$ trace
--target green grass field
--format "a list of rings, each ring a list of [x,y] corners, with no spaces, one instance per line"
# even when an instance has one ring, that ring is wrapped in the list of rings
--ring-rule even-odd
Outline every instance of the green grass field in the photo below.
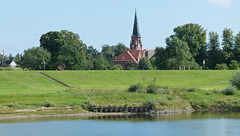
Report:
[[[26,93],[43,93],[57,91],[62,90],[67,88],[61,85],[60,85],[54,81],[47,78],[40,74],[39,73],[38,71],[0,71],[0,94],[7,94]]]
[[[143,77],[145,77],[144,85],[151,81],[155,78],[157,78],[157,85],[162,86],[176,87],[178,88],[187,87],[191,87],[209,89],[217,88],[219,89],[223,89],[229,84],[228,81],[232,75],[236,71],[227,71],[229,70],[223,71],[141,71],[137,71],[56,71],[47,71],[46,73],[72,86],[77,87],[83,89],[125,89],[129,87],[129,85],[134,84],[139,82],[143,83]]]
[[[231,103],[239,103],[239,94],[232,96],[227,96],[220,94],[213,93],[212,89],[218,89],[222,90],[228,86],[228,82],[231,77],[236,71],[44,71],[49,75],[73,87],[70,89],[40,74],[39,71],[0,71],[0,114],[17,114],[13,111],[17,109],[35,109],[44,106],[46,102],[53,103],[53,106],[58,107],[61,111],[53,111],[62,113],[66,112],[65,108],[70,106],[75,109],[69,113],[82,112],[84,105],[91,103],[91,105],[98,106],[140,106],[145,104],[148,100],[156,102],[159,109],[170,108],[175,108],[190,107],[194,105],[202,107],[201,105],[205,106],[214,105],[218,102],[222,104]],[[202,90],[199,92],[188,92],[185,90],[178,89],[156,94],[136,93],[131,93],[127,92],[127,88],[132,84],[135,84],[139,82],[143,83],[143,77],[145,77],[144,84],[145,86],[156,77],[157,79],[156,84],[161,87],[170,88],[197,88]],[[41,112],[37,114],[47,114]]]

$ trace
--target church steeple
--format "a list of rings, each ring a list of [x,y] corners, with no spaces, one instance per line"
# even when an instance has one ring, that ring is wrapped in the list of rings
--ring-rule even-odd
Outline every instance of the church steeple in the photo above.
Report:
[[[140,33],[138,23],[136,9],[135,10],[135,16],[134,20],[133,33],[131,37],[130,49],[133,50],[142,50],[142,46]]]
[[[135,13],[134,24],[132,37],[142,37],[140,35],[138,23],[137,18],[136,8],[135,10]]]

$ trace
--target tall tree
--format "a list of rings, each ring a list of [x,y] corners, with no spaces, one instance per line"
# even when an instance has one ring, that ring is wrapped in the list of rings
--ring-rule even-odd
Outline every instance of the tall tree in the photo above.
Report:
[[[234,38],[234,51],[235,61],[236,59],[239,63],[240,61],[240,31]]]
[[[110,62],[113,61],[114,57],[114,52],[111,46],[107,45],[103,45],[102,47],[102,51],[101,52],[104,57]]]
[[[206,30],[201,26],[197,24],[192,24],[192,23],[190,24],[186,24],[182,26],[180,26],[174,29],[174,35],[178,37],[181,40],[187,43],[190,50],[190,52],[193,56],[198,64],[202,65],[203,59],[206,59],[206,39]]]
[[[167,60],[169,59],[165,49],[162,47],[156,47],[155,51],[155,55],[154,55],[156,59],[155,62],[155,64],[154,65],[158,68],[156,69],[163,70],[167,70],[168,68],[168,64]]]
[[[107,67],[108,63],[102,55],[101,55],[95,60],[94,61],[94,70],[107,70],[108,68]]]
[[[231,62],[231,59],[232,61],[234,56],[233,53],[233,48],[234,40],[233,31],[231,29],[225,28],[223,31],[222,39],[223,53],[224,61],[227,65],[228,67]]]
[[[62,64],[64,68],[64,69],[71,70],[81,70],[85,69],[84,62],[85,64],[85,53],[82,52],[85,50],[82,50],[73,46],[69,45],[64,45],[60,48],[59,55],[57,58],[57,64]]]
[[[93,70],[94,68],[94,61],[91,55],[92,54],[87,54],[86,57],[85,64],[85,68],[83,69],[88,70]]]
[[[63,44],[64,46],[65,42],[61,33],[57,31],[51,31],[47,33],[42,35],[40,39],[40,46],[44,48],[45,49],[46,49],[50,52],[52,56],[57,57],[60,49]]]
[[[85,56],[86,46],[80,39],[79,35],[70,31],[65,30],[61,30],[63,31],[57,32],[59,31],[49,32],[41,36],[40,41],[40,46],[46,49],[50,52],[52,56],[50,68],[52,69],[56,69],[62,62],[66,69],[82,69],[85,61],[83,56]],[[76,55],[78,56],[73,56]]]
[[[24,50],[24,53],[22,57],[21,58],[21,67],[23,68],[27,68],[33,70],[43,70],[44,68],[44,63],[45,61],[45,65],[48,66],[49,62],[50,62],[51,56],[50,52],[49,52],[45,49],[42,47],[32,47],[34,48],[30,48],[26,50]]]
[[[192,58],[192,56],[190,52],[189,53],[189,48],[186,42],[185,42],[181,40],[177,37],[176,36],[172,36],[167,38],[166,37],[166,42],[167,46],[166,47],[166,52],[168,55],[170,61],[171,59],[172,65],[171,64],[170,69],[178,69],[179,66],[183,66],[184,64],[185,59],[186,61],[190,61]]]
[[[14,60],[19,66],[21,63],[21,61],[22,55],[18,53],[14,58]]]
[[[213,32],[209,32],[209,36],[208,51],[208,64],[207,64],[209,69],[214,69],[216,65],[216,64],[220,64],[221,62],[220,46],[219,39],[219,35],[217,33]]]

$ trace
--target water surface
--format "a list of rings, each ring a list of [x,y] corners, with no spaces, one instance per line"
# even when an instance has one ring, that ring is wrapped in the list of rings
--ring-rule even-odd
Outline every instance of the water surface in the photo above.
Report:
[[[131,136],[156,136],[197,136],[240,136],[240,113],[195,113],[193,114],[162,115],[158,116],[142,115],[116,116],[110,116],[82,118],[73,117],[69,118],[48,118],[38,119],[10,120],[6,120],[0,121],[0,136],[45,136],[49,135],[64,136],[74,136],[81,135],[86,136],[103,135],[112,136],[116,135]]]

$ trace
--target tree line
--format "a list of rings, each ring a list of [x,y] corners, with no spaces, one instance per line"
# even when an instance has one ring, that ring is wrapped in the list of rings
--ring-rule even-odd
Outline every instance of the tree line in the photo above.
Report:
[[[232,30],[228,28],[225,28],[222,33],[222,41],[220,44],[219,38],[219,34],[215,32],[209,32],[208,35],[209,35],[208,42],[206,40],[207,30],[201,26],[197,24],[185,24],[185,25],[177,27],[173,29],[174,34],[166,38],[166,48],[160,47],[156,47],[155,54],[156,60],[154,64],[158,69],[178,69],[183,66],[190,67],[193,69],[206,69],[217,70],[230,69],[234,70],[239,68],[240,56],[240,32],[234,36]]]
[[[149,70],[153,69],[166,70],[176,70],[183,67],[197,70],[202,69],[238,69],[240,60],[240,32],[234,36],[232,30],[228,28],[224,29],[221,35],[222,39],[221,44],[219,40],[220,37],[218,33],[214,32],[208,32],[208,42],[207,39],[207,30],[197,24],[190,23],[177,27],[173,29],[173,34],[166,38],[166,47],[156,47],[154,57],[150,60],[144,57],[138,64],[130,62],[126,65],[125,69],[130,70],[140,69]],[[40,46],[27,49],[21,54],[17,54],[14,58],[12,55],[6,56],[3,59],[1,54],[0,56],[1,60],[15,60],[23,69],[38,70],[43,70],[45,68],[49,70],[56,70],[60,65],[63,69],[70,70],[118,70],[124,68],[120,65],[114,65],[113,60],[125,50],[128,49],[122,42],[115,45],[103,45],[101,52],[100,52],[92,46],[87,47],[87,45],[82,42],[79,35],[70,31],[64,30],[61,31],[51,31],[45,34],[40,37]]]
[[[92,46],[87,47],[87,45],[83,43],[80,39],[79,35],[70,31],[63,30],[61,31],[51,31],[45,34],[40,37],[40,47],[34,47],[27,49],[21,54],[17,54],[14,59],[23,69],[38,70],[43,70],[44,68],[48,70],[55,70],[59,68],[59,66],[66,70],[107,70],[122,69],[121,65],[114,65],[113,63],[114,57],[120,55],[124,50],[128,49],[122,42],[112,46],[108,45],[102,45],[102,51],[100,52]],[[95,59],[92,55],[97,53],[97,57]]]

